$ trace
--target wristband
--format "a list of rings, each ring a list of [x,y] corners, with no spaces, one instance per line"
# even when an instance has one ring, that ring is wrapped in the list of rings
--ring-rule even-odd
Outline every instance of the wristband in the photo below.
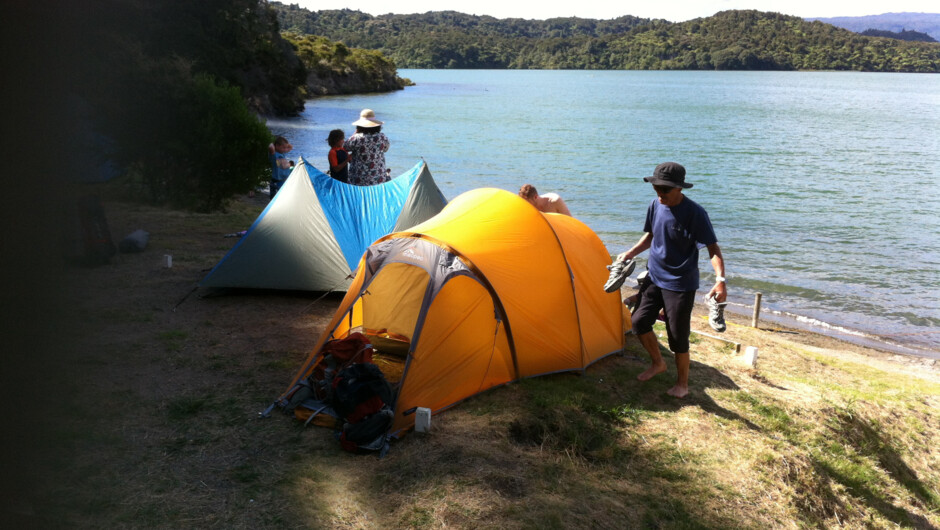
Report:
[[[716,283],[724,283],[726,282],[726,278],[722,276],[717,276],[716,279]]]

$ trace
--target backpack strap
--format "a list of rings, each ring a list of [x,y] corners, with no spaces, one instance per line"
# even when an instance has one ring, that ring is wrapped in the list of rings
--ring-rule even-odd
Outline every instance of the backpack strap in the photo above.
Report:
[[[328,405],[324,405],[318,409],[311,414],[309,418],[305,421],[304,426],[306,427],[313,419],[315,417],[321,412],[328,407]]]

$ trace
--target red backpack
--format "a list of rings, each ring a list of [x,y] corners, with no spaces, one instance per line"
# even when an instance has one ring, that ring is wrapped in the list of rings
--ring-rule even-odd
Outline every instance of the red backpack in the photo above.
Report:
[[[393,391],[380,369],[373,363],[353,363],[340,371],[333,380],[332,406],[334,410],[341,419],[342,426],[337,435],[341,445],[347,451],[359,452],[361,450],[387,450],[387,432],[391,426],[394,415],[392,407]]]
[[[347,366],[354,363],[371,363],[374,350],[366,336],[361,333],[355,332],[344,338],[329,341],[321,348],[321,357],[309,378],[316,400],[329,400],[332,394],[333,380],[340,371]]]

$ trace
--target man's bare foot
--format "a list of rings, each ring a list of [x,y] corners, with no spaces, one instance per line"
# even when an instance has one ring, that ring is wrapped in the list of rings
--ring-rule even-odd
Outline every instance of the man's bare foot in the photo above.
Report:
[[[637,379],[641,381],[647,381],[653,377],[657,375],[666,371],[667,367],[664,361],[658,364],[654,364],[648,369],[637,376]]]
[[[676,385],[668,390],[666,393],[674,397],[681,399],[687,396],[689,393],[688,387],[684,386]]]

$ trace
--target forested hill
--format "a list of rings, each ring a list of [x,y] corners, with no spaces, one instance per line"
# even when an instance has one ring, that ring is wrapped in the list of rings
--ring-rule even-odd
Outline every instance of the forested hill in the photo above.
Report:
[[[421,14],[373,16],[353,10],[312,11],[273,2],[282,30],[325,36],[351,46],[380,50],[402,68],[624,69],[815,70],[847,70],[901,72],[940,72],[940,44],[909,42],[861,35],[820,22],[808,22],[798,17],[755,11],[724,11],[713,16],[680,23],[627,17],[610,20],[563,18],[543,20],[497,19],[447,11]]]
[[[938,42],[938,41],[926,33],[910,30],[903,30],[899,32],[895,32],[887,30],[875,29],[868,29],[859,33],[865,36],[884,37],[908,41],[931,42]]]
[[[312,12],[296,5],[285,5],[278,2],[270,2],[278,13],[278,18],[282,29],[321,35],[331,38],[347,37],[356,39],[345,44],[366,47],[377,47],[388,41],[407,35],[424,32],[451,33],[481,37],[534,38],[564,38],[582,36],[596,37],[622,34],[650,20],[631,16],[625,16],[609,20],[584,19],[575,17],[532,20],[515,18],[499,19],[489,16],[470,15],[452,11],[444,11],[405,15],[391,14],[375,16],[347,9]]]
[[[380,50],[402,68],[585,68],[594,42],[609,41],[650,20],[629,16],[608,20],[561,18],[544,20],[498,19],[487,16],[475,16],[451,11],[431,12],[423,14],[374,16],[349,9],[312,12],[294,5],[289,6],[272,1],[282,30],[324,36],[352,47]],[[586,46],[585,50],[568,50],[582,45]]]

